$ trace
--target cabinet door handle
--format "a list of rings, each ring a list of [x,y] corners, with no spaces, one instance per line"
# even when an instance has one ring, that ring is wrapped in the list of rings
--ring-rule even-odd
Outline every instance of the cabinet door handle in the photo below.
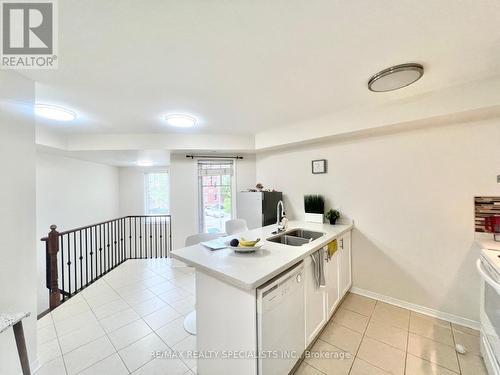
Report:
[[[343,237],[340,241],[341,245],[341,249],[344,249],[344,241]]]

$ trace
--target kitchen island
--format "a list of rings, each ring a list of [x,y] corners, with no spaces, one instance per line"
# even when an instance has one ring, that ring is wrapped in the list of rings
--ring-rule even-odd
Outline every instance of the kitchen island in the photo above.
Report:
[[[262,248],[253,253],[240,254],[229,248],[212,251],[200,244],[172,251],[172,256],[196,268],[196,297],[197,323],[198,374],[205,375],[219,374],[260,375],[267,375],[258,370],[260,364],[256,356],[259,350],[257,305],[258,289],[299,263],[304,265],[304,289],[303,306],[305,314],[303,327],[298,327],[303,333],[303,350],[308,346],[324,326],[342,298],[351,286],[351,255],[350,236],[352,225],[330,225],[291,221],[285,234],[298,228],[322,233],[321,237],[299,246],[293,246],[269,241],[276,229],[276,224],[227,237],[228,241],[233,238],[261,239]],[[324,286],[318,287],[311,254],[315,253],[321,249],[321,261],[324,262],[325,278]],[[326,246],[337,238],[338,251],[328,257]],[[287,316],[275,324],[287,324]]]

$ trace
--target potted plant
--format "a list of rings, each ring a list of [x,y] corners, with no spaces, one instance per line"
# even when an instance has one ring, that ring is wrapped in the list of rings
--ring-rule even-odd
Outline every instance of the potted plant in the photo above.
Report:
[[[324,207],[324,200],[323,196],[319,195],[304,195],[305,222],[323,223]]]
[[[335,225],[337,220],[340,216],[340,212],[339,210],[331,209],[325,214],[325,216],[329,221],[331,225]]]

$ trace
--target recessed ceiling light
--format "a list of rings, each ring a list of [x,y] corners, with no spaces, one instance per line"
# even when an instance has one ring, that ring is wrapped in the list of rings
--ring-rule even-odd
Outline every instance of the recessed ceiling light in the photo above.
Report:
[[[75,112],[65,108],[57,106],[45,104],[36,104],[34,109],[37,116],[59,121],[71,121],[76,120],[77,116]]]
[[[136,164],[139,166],[144,167],[148,167],[153,166],[153,162],[152,161],[142,160],[143,161],[138,161]]]
[[[407,86],[419,80],[424,75],[424,69],[422,65],[415,63],[409,63],[405,64],[397,65],[386,69],[379,72],[370,78],[368,85],[369,90],[376,92],[384,92],[396,90]]]
[[[192,127],[196,125],[197,119],[194,117],[190,115],[182,114],[170,114],[165,116],[165,118],[168,124],[172,126],[184,128]]]

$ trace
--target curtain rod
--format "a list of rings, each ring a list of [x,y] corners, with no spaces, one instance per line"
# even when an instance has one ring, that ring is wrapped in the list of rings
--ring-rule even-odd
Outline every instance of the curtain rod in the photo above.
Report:
[[[186,158],[193,158],[191,159],[198,158],[217,159],[243,159],[243,157],[241,156],[229,156],[211,155],[188,155],[190,154],[186,155]]]

